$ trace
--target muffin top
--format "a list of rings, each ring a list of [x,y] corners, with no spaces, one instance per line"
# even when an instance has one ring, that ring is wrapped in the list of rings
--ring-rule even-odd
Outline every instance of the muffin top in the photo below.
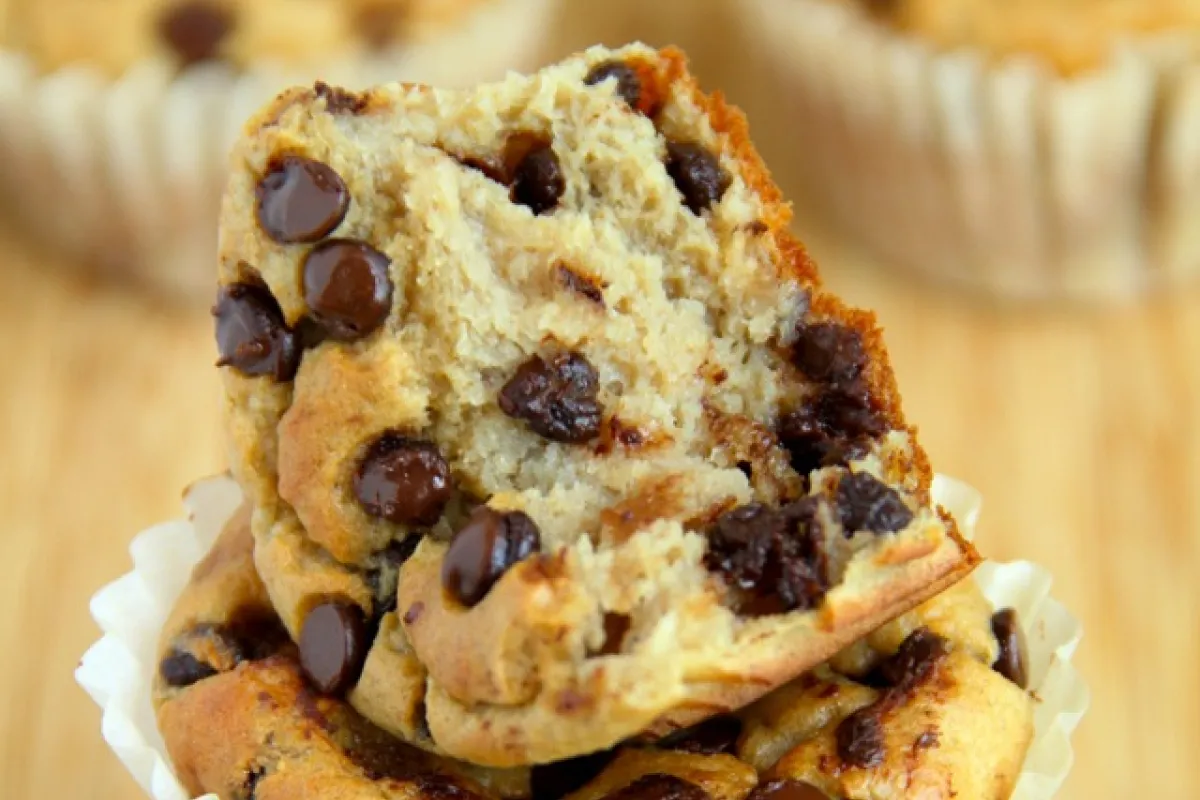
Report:
[[[113,76],[146,59],[163,59],[182,68],[201,63],[220,61],[240,67],[256,61],[301,62],[305,60],[380,52],[422,39],[458,18],[467,7],[481,4],[480,0],[105,0],[9,0],[2,15],[0,38],[6,48],[26,52],[40,69],[48,72],[73,64],[89,64]]]
[[[978,48],[997,58],[1021,53],[1041,55],[1063,74],[1073,74],[1103,63],[1115,45],[1124,39],[1182,31],[1200,31],[1200,0],[1002,0],[847,0],[865,7],[875,16],[900,29],[920,36],[943,48]]]

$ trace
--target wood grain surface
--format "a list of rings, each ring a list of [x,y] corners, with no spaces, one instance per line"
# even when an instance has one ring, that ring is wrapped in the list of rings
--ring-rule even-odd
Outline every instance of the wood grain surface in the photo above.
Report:
[[[874,269],[861,255],[819,238],[810,240],[831,284],[855,301],[879,310],[911,419],[918,423],[936,468],[980,486],[987,498],[980,539],[983,551],[999,559],[1028,558],[1049,566],[1057,577],[1054,593],[1085,621],[1086,636],[1076,660],[1093,688],[1093,709],[1076,735],[1077,766],[1062,797],[1071,800],[1138,797],[1178,800],[1200,797],[1200,645],[1196,622],[1200,583],[1200,293],[1183,293],[1140,307],[1102,311],[1019,310],[993,307]],[[223,469],[210,321],[204,307],[176,308],[115,287],[91,283],[9,231],[0,240],[0,609],[0,799],[133,800],[141,793],[100,739],[100,715],[71,677],[79,657],[98,634],[86,608],[91,593],[129,568],[126,546],[136,531],[179,513],[180,490],[192,479]]]

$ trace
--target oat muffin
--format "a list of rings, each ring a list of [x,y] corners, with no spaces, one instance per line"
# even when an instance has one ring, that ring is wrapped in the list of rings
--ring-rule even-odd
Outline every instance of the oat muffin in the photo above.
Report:
[[[6,0],[0,19],[0,181],[8,212],[26,230],[71,257],[62,261],[197,304],[210,301],[216,241],[216,217],[231,145],[242,123],[254,110],[288,85],[322,79],[349,86],[365,86],[387,80],[422,80],[457,86],[500,77],[506,70],[536,65],[553,0],[12,0]]]
[[[1009,299],[1119,301],[1195,279],[1200,268],[1200,235],[1192,221],[1200,211],[1200,152],[1193,145],[1200,117],[1200,4],[1190,0],[1092,0],[1088,2],[953,0],[738,0],[737,12],[760,57],[759,81],[747,85],[747,105],[775,121],[788,185],[802,190],[808,211],[874,251],[875,259]]]
[[[254,571],[248,512],[236,515],[197,568],[163,630],[153,693],[158,722],[179,779],[193,796],[214,792],[223,800],[414,798],[448,800],[595,800],[618,797],[628,800],[796,800],[901,798],[997,800],[1008,797],[1032,731],[1032,702],[1017,684],[1024,681],[1024,650],[1011,611],[994,614],[972,581],[965,581],[881,629],[825,665],[734,716],[722,716],[653,744],[633,739],[620,748],[542,767],[496,770],[469,766],[408,746],[366,721],[341,700],[317,693],[300,666],[303,661],[275,618],[264,587]]]
[[[216,334],[225,383],[231,462],[253,503],[257,562],[275,607],[294,640],[336,629],[354,643],[322,669],[318,683],[397,736],[465,760],[497,767],[549,762],[604,748],[640,732],[664,733],[753,700],[966,574],[978,560],[947,514],[929,504],[930,466],[905,420],[879,331],[870,314],[850,309],[822,289],[814,265],[787,232],[788,212],[752,148],[740,113],[697,89],[679,53],[633,46],[615,51],[596,48],[532,75],[458,92],[395,84],[357,94],[323,84],[286,93],[251,120],[237,149],[222,215]]]

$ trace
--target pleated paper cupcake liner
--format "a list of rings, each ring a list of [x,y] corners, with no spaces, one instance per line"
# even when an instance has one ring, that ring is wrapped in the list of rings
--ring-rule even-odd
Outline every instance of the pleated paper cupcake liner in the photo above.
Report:
[[[887,262],[1013,299],[1121,300],[1200,278],[1200,143],[1200,69],[1196,40],[1183,36],[1125,42],[1099,69],[1065,78],[1031,55],[993,60],[973,51],[943,51],[876,21],[858,4],[808,0],[738,0],[742,20],[763,58],[781,127],[793,138],[788,176],[842,231],[871,248]]]
[[[228,153],[245,120],[282,89],[319,80],[353,89],[398,80],[453,87],[501,77],[508,70],[536,67],[553,0],[493,0],[465,13],[462,21],[421,41],[408,43],[388,57],[356,58],[286,67],[265,62],[240,71],[221,65],[200,66],[178,74],[163,60],[146,60],[115,80],[83,65],[41,75],[23,54],[0,50],[0,186],[7,210],[24,229],[84,267],[137,282],[177,298],[211,301],[215,275],[217,214],[227,172]]]
[[[91,613],[105,634],[85,655],[75,677],[103,710],[102,735],[144,790],[155,800],[189,800],[174,774],[156,725],[150,699],[158,636],[194,565],[205,555],[223,526],[242,503],[242,493],[230,478],[215,478],[195,484],[185,496],[188,518],[158,525],[138,535],[130,546],[134,569],[97,593],[91,601]],[[1028,639],[1031,691],[1036,699],[1035,734],[1012,800],[1051,800],[1071,769],[1073,758],[1070,737],[1089,704],[1089,691],[1070,661],[1083,633],[1079,622],[1050,593],[1052,578],[1046,570],[1028,561],[983,564],[973,576],[994,606],[1016,608]],[[939,475],[933,484],[933,499],[953,513],[965,535],[973,533],[982,498],[972,487]]]

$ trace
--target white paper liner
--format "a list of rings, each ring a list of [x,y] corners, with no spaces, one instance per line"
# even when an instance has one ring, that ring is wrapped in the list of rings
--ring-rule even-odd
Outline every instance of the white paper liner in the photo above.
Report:
[[[988,62],[984,53],[941,50],[873,21],[858,3],[818,0],[739,0],[742,17],[774,77],[770,102],[781,109],[779,124],[793,139],[793,177],[840,228],[896,264],[1012,298],[1114,300],[1200,276],[1200,138],[1200,64],[1195,57],[1195,40],[1166,37],[1123,44],[1102,68],[1066,79],[1032,56]]]
[[[145,791],[155,800],[189,800],[172,771],[151,710],[151,690],[159,634],[194,565],[202,558],[243,499],[238,487],[230,478],[215,478],[196,483],[184,497],[190,519],[160,524],[136,536],[130,547],[135,569],[99,591],[91,600],[91,613],[105,635],[85,653],[75,677],[103,710],[102,735]],[[1089,704],[1089,691],[1070,661],[1083,633],[1080,624],[1050,593],[1052,579],[1045,569],[1025,561],[1004,564],[984,563],[973,576],[996,608],[1012,607],[1017,610],[1029,644],[1030,688],[1036,700],[1035,737],[1011,800],[1048,800],[1053,797],[1071,769],[1073,758],[1070,737]],[[972,535],[981,507],[981,495],[968,485],[943,476],[934,477],[933,499],[955,515],[965,536]]]
[[[287,68],[266,63],[238,72],[219,65],[200,67],[176,76],[172,64],[147,59],[114,81],[87,67],[68,67],[43,76],[23,54],[0,49],[0,198],[25,228],[81,264],[147,284],[175,296],[211,300],[216,249],[216,223],[230,149],[244,122],[282,89],[321,80],[356,90],[397,79],[454,88],[501,77],[508,70],[536,67],[553,0],[490,0],[467,12],[460,21],[422,41],[408,42],[389,58],[359,58]]]

